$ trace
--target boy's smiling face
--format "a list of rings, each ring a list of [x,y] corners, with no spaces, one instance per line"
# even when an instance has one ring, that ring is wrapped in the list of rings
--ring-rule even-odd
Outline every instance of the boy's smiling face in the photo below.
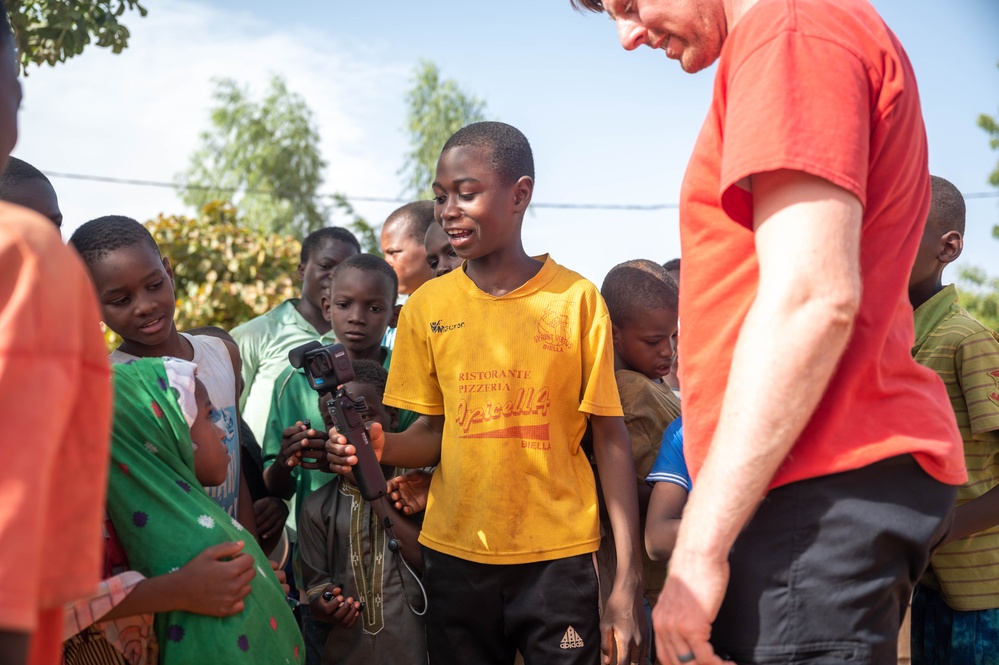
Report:
[[[677,313],[667,308],[658,308],[636,307],[630,314],[629,319],[620,326],[616,325],[612,326],[614,347],[619,369],[628,369],[642,374],[656,381],[669,373],[675,352],[675,339],[677,332]]]
[[[488,148],[465,145],[451,148],[440,156],[433,185],[435,200],[434,213],[457,256],[462,259],[475,260],[520,244],[520,221],[530,199],[533,182],[527,175],[512,183],[505,183],[500,174],[491,168],[491,157]]]
[[[173,320],[175,305],[173,274],[168,261],[146,244],[135,244],[110,251],[89,266],[101,304],[105,324],[125,340],[121,350],[128,352],[136,345],[154,347],[167,341],[174,329]]]
[[[331,323],[336,339],[346,347],[352,359],[375,357],[375,353],[380,353],[382,339],[394,313],[393,286],[385,275],[380,272],[349,267],[343,267],[331,282],[329,295],[322,298],[324,315]]]

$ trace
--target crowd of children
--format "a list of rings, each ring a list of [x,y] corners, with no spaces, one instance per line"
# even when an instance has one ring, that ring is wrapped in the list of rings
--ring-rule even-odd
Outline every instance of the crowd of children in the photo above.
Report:
[[[69,240],[88,270],[104,323],[124,340],[109,358],[114,389],[109,469],[94,470],[88,480],[106,485],[103,581],[84,580],[50,597],[66,604],[64,655],[66,663],[427,663],[596,663],[653,663],[650,613],[659,595],[692,482],[685,463],[677,357],[680,261],[628,260],[609,271],[600,289],[547,255],[530,256],[520,236],[534,186],[534,161],[526,136],[507,124],[483,121],[458,130],[442,148],[433,184],[434,200],[410,203],[388,217],[381,236],[385,259],[365,252],[344,228],[324,228],[303,239],[300,268],[301,296],[231,330],[178,331],[172,267],[145,226],[125,216],[105,216],[80,225]],[[920,580],[911,606],[914,663],[981,662],[999,633],[999,338],[958,306],[954,286],[943,286],[941,273],[962,252],[964,211],[960,193],[943,178],[933,178],[933,200],[908,290],[915,313],[914,359],[936,371],[945,383],[964,442],[969,481],[960,491],[954,526]],[[288,351],[314,341],[343,344],[354,376],[344,387],[366,403],[369,432],[387,482],[385,498],[365,501],[351,472],[359,451],[324,426],[324,408],[303,369],[290,365]],[[0,178],[0,198],[36,210],[59,226],[58,202],[49,182],[28,164],[11,159]],[[3,306],[0,353],[10,355],[26,338],[52,330],[9,327]],[[75,352],[76,326],[96,328],[97,318],[82,312],[60,328],[60,345]],[[45,273],[37,289],[79,285],[70,277]],[[4,431],[30,427],[31,405]],[[33,564],[42,553],[14,551],[18,566]],[[4,204],[0,248],[5,237],[15,210]],[[99,380],[108,373],[107,364],[87,369]],[[12,380],[3,360],[0,386]],[[103,455],[100,441],[80,441]],[[108,398],[95,388],[90,403]]]

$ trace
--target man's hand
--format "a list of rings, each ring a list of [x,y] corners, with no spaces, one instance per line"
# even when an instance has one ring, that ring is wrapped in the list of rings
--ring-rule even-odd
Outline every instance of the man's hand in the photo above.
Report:
[[[284,501],[276,497],[263,497],[253,503],[254,513],[260,539],[269,543],[276,542],[280,536],[289,513],[288,508]]]
[[[281,467],[288,468],[299,466],[305,469],[313,469],[328,470],[322,462],[326,439],[325,435],[319,430],[312,429],[307,422],[298,421],[296,424],[283,430],[280,450],[274,463]]]
[[[353,445],[347,443],[347,439],[335,429],[330,429],[329,438],[325,445],[326,459],[332,472],[344,475],[350,473],[357,462],[356,451]],[[376,456],[380,460],[385,441],[384,433],[381,424],[376,422],[367,423],[367,429],[371,444]]]
[[[390,479],[387,483],[389,497],[394,503],[394,507],[406,515],[413,515],[426,509],[430,483],[432,477],[431,473],[422,469],[413,469],[400,476]]]
[[[244,543],[239,541],[223,543],[207,548],[173,574],[180,596],[180,609],[197,614],[219,617],[231,616],[242,612],[245,606],[244,599],[251,592],[250,582],[256,574],[253,557],[243,552]]]
[[[647,662],[649,640],[648,629],[645,621],[643,598],[637,584],[620,584],[616,580],[602,614],[600,623],[602,662],[606,665],[628,665]]]
[[[329,584],[325,589],[323,593],[310,602],[310,608],[315,618],[321,621],[345,628],[352,628],[356,622],[361,608],[361,602],[349,597],[345,598],[343,594],[343,590],[340,585]],[[329,596],[329,601],[323,596]]]
[[[663,590],[653,611],[653,622],[655,629],[657,658],[664,663],[678,664],[695,662],[700,665],[707,664],[717,665],[724,662],[715,653],[709,641],[712,623],[716,617],[726,590],[729,578],[729,567],[727,561],[710,561],[705,557],[686,552],[681,545],[675,551],[671,560],[670,571]]]

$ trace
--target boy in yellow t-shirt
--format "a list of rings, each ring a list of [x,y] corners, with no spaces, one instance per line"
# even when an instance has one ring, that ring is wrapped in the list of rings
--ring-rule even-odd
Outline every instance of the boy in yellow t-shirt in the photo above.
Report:
[[[507,124],[488,122],[472,124],[455,133],[443,147],[434,181],[435,215],[465,267],[425,283],[402,310],[385,403],[423,414],[406,432],[382,436],[379,426],[372,425],[373,448],[381,449],[381,463],[411,468],[436,465],[420,540],[424,547],[428,650],[431,662],[511,663],[518,648],[529,662],[595,663],[599,646],[616,664],[639,661],[642,578],[640,568],[634,464],[614,379],[611,325],[605,305],[594,285],[545,256],[533,258],[524,251],[520,228],[533,191],[533,156],[524,134]],[[617,572],[602,618],[598,616],[598,584],[591,557],[599,542],[597,498],[593,473],[579,444],[588,420],[592,424],[595,454],[617,547]],[[344,439],[333,432],[328,454],[336,471],[357,460]]]

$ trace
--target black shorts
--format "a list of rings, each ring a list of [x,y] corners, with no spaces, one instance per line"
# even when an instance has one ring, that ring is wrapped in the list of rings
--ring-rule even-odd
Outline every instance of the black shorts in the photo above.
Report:
[[[459,663],[466,665],[510,665],[518,648],[527,663],[555,663],[597,665],[600,657],[597,578],[591,554],[535,563],[498,565],[476,563],[424,548],[424,583],[428,598],[428,609],[426,615],[427,647],[432,665]]]
[[[712,644],[719,655],[739,663],[868,663],[896,665],[898,632],[914,585],[926,568],[930,555],[950,526],[956,490],[933,479],[907,454],[852,471],[794,483],[771,490],[736,542],[730,557],[731,575],[727,593],[712,630]]]

